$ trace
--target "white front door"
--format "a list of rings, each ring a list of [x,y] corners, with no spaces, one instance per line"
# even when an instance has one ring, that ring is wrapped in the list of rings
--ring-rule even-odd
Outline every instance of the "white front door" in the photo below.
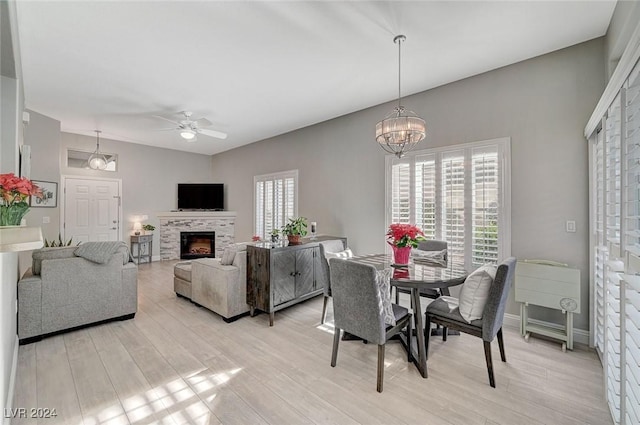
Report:
[[[92,241],[113,241],[120,240],[120,220],[121,214],[120,191],[120,180],[93,179],[65,177],[63,190],[64,198],[63,202],[64,214],[63,232],[65,241],[73,237],[73,243]]]

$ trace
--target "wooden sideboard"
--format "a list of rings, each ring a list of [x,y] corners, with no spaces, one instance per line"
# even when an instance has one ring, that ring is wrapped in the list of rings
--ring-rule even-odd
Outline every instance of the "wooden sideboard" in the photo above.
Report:
[[[324,286],[329,278],[322,266],[319,245],[319,241],[338,239],[344,240],[346,246],[346,238],[326,236],[320,236],[313,240],[306,238],[302,240],[302,244],[287,246],[265,242],[247,246],[247,303],[250,307],[251,315],[254,316],[256,309],[269,313],[269,324],[273,326],[275,312],[323,293]]]

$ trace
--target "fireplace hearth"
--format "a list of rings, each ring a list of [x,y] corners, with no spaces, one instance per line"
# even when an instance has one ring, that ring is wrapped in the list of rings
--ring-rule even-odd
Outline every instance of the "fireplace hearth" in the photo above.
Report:
[[[180,232],[180,258],[183,259],[210,258],[215,258],[215,232],[211,231],[192,231],[190,232]]]

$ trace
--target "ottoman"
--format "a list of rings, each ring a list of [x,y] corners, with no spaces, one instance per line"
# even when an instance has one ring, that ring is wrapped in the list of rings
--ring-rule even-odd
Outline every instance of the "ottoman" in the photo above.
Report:
[[[192,269],[191,261],[183,261],[175,264],[174,269],[174,290],[178,296],[181,296],[191,300],[192,297],[192,285],[191,281]]]

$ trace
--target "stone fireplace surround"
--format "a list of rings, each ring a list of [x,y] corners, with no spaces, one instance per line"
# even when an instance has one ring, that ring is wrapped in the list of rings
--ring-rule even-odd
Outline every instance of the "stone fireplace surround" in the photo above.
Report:
[[[228,211],[217,212],[209,211],[174,211],[170,212],[162,212],[157,214],[160,224],[159,228],[160,232],[160,260],[173,260],[180,259],[180,231],[215,231],[215,257],[221,257],[224,250],[228,245],[234,243],[235,239],[235,226],[236,212]]]

